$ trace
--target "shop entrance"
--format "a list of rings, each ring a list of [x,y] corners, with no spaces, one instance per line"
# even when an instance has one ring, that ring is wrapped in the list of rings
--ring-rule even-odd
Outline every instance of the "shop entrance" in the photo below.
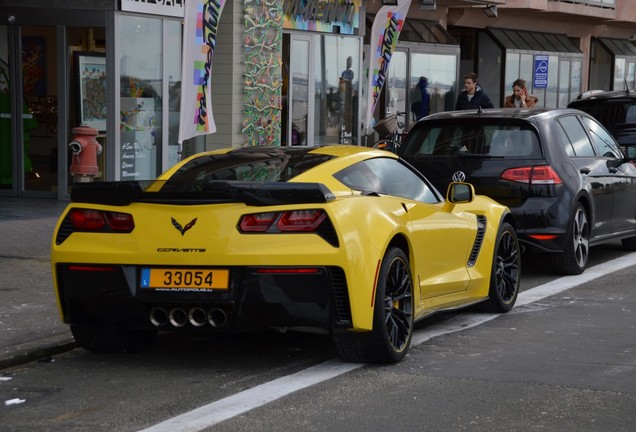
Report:
[[[357,144],[359,140],[359,121],[360,67],[361,38],[318,34],[309,34],[285,33],[283,39],[283,113],[281,121],[281,143],[285,145]]]
[[[78,107],[79,100],[77,75],[79,71],[74,63],[74,52],[99,51],[98,44],[104,45],[104,28],[69,27],[33,24],[0,26],[0,194],[18,196],[63,197],[68,195],[70,183],[68,169],[70,162],[68,143],[72,137],[71,132],[81,119],[81,113]],[[92,101],[99,99],[99,95],[93,94],[87,97]]]

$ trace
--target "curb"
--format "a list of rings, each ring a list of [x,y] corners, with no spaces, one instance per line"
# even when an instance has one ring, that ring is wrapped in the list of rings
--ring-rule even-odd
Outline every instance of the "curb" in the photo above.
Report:
[[[52,356],[70,351],[78,347],[73,337],[67,334],[61,334],[9,347],[5,351],[0,354],[0,370],[16,366],[33,361],[42,360]]]

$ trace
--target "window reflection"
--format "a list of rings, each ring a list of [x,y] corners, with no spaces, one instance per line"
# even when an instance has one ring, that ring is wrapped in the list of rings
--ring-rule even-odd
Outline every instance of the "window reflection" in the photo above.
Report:
[[[161,171],[162,92],[162,21],[158,19],[128,16],[122,16],[120,26],[120,45],[121,49],[120,68],[121,72],[120,89],[120,110],[121,114],[120,133],[120,180],[143,180],[155,178]]]
[[[359,96],[360,77],[358,72],[360,68],[359,59],[359,40],[355,38],[325,35],[320,38],[315,54],[316,76],[315,80],[316,92],[315,132],[314,136],[315,144],[357,144],[358,140]]]

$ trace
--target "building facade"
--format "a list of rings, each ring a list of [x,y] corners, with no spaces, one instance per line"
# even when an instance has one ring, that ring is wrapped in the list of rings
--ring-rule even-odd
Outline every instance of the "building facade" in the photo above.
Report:
[[[67,198],[75,177],[70,171],[75,156],[68,145],[74,138],[73,129],[82,124],[94,128],[103,150],[97,159],[98,170],[91,181],[152,179],[184,157],[200,151],[227,146],[272,144],[276,145],[371,144],[377,138],[365,121],[367,71],[371,48],[370,29],[383,0],[228,0],[222,3],[212,67],[212,100],[216,133],[178,143],[184,0],[72,0],[44,1],[0,0],[0,195]],[[377,120],[394,111],[407,111],[407,128],[422,114],[452,109],[466,72],[477,72],[480,84],[497,106],[501,106],[515,79],[523,77],[542,107],[561,107],[587,89],[636,88],[636,9],[626,0],[412,0],[374,116]],[[426,88],[417,85],[426,77]]]

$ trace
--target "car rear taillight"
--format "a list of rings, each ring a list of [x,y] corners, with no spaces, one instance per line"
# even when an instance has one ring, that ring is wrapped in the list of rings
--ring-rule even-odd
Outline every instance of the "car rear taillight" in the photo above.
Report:
[[[285,232],[296,231],[314,231],[326,217],[325,213],[321,210],[304,210],[300,211],[294,211],[284,212],[279,220],[277,225],[280,230]]]
[[[131,232],[134,228],[134,221],[132,215],[125,213],[75,208],[69,211],[69,217],[73,225],[76,230],[87,231],[126,232]]]
[[[309,232],[316,231],[321,224],[327,217],[323,210],[315,209],[310,210],[298,210],[279,212],[272,212],[251,214],[242,216],[239,225],[239,229],[243,232],[268,232],[273,233],[288,232]]]
[[[267,230],[274,222],[279,215],[276,213],[271,212],[267,213],[263,213],[253,214],[243,216],[239,224],[241,231],[248,232],[263,232]]]
[[[501,179],[517,182],[531,184],[542,184],[549,185],[560,184],[563,182],[550,165],[542,165],[540,166],[518,167],[505,170],[501,175]]]

